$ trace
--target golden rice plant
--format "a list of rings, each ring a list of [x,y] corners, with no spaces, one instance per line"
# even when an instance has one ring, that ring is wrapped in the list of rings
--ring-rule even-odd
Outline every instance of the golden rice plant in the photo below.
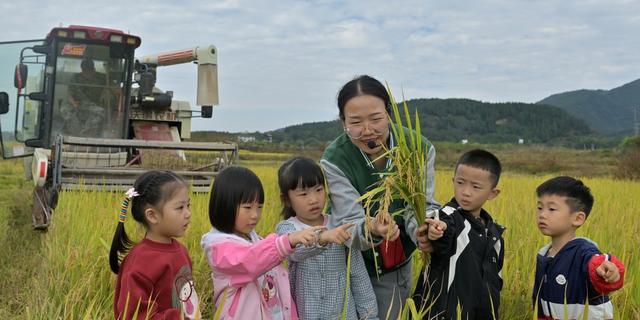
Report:
[[[381,224],[388,224],[392,222],[392,216],[403,213],[404,209],[396,212],[390,213],[388,209],[392,201],[399,199],[403,200],[412,210],[417,222],[421,223],[425,218],[427,205],[426,192],[426,163],[428,147],[423,146],[423,140],[420,123],[420,119],[416,110],[413,122],[410,116],[406,99],[403,99],[403,109],[407,129],[405,132],[405,123],[402,119],[397,102],[387,84],[393,112],[389,117],[390,125],[397,144],[391,149],[387,149],[379,158],[388,157],[391,161],[392,167],[389,171],[384,173],[384,177],[379,181],[378,185],[360,197],[358,201],[363,203],[366,212],[365,217],[365,236],[371,241],[370,229],[374,219]],[[373,219],[371,210],[376,204],[380,205],[378,211]],[[385,237],[390,238],[391,227]],[[426,256],[422,254],[421,259],[425,260]],[[377,268],[377,261],[373,260]]]
[[[108,266],[109,245],[116,225],[118,208],[122,200],[121,193],[85,191],[62,192],[51,228],[45,233],[31,231],[28,207],[30,203],[30,183],[17,184],[21,177],[21,160],[6,166],[7,162],[0,162],[0,177],[4,182],[16,180],[15,184],[0,184],[3,194],[0,198],[8,206],[0,206],[0,237],[4,244],[0,251],[0,302],[0,316],[10,319],[112,319],[115,278]],[[505,226],[505,262],[503,270],[504,284],[501,296],[500,315],[502,319],[522,320],[535,318],[532,301],[535,260],[538,249],[550,240],[537,230],[535,187],[552,176],[544,175],[515,174],[507,169],[501,178],[499,187],[502,191],[499,197],[488,202],[485,207],[499,223]],[[594,208],[584,226],[577,230],[579,235],[588,237],[597,242],[601,250],[618,256],[626,265],[625,286],[611,295],[615,319],[640,319],[640,219],[639,182],[606,178],[584,178],[585,183],[591,188],[595,198]],[[191,194],[192,222],[186,236],[178,239],[187,247],[193,262],[193,276],[201,303],[203,319],[217,319],[213,305],[211,272],[199,244],[200,238],[210,227],[208,219],[208,194]],[[274,232],[277,223],[282,219],[276,173],[280,163],[271,161],[267,163],[252,162],[250,168],[256,172],[265,186],[265,202],[262,218],[256,230],[262,236]],[[437,170],[435,174],[435,199],[445,203],[453,195],[452,170]],[[403,313],[411,319],[419,318],[418,308],[410,302],[406,302]],[[134,239],[141,239],[143,232],[135,224],[127,222],[127,230]],[[413,260],[414,282],[423,263],[416,254]],[[20,216],[23,225],[15,225]],[[19,186],[27,191],[14,191]],[[384,309],[380,314],[382,319],[386,313]]]
[[[418,222],[424,221],[427,207],[426,190],[426,163],[428,148],[424,147],[419,117],[416,111],[413,123],[410,116],[406,99],[403,103],[403,110],[408,130],[405,132],[405,122],[402,120],[397,102],[389,89],[393,114],[389,117],[391,129],[397,143],[393,148],[385,150],[384,154],[379,157],[388,157],[391,161],[392,167],[379,182],[377,186],[361,196],[358,200],[362,202],[367,213],[366,220],[369,227],[371,223],[371,210],[377,202],[380,206],[375,218],[380,223],[387,224],[391,222],[391,216],[402,213],[402,211],[390,213],[388,210],[392,200],[401,199],[410,206]],[[367,232],[369,228],[365,228]]]

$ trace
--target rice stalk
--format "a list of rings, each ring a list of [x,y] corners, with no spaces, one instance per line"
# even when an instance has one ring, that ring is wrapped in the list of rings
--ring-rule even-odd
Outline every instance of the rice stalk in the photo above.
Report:
[[[420,126],[420,120],[416,111],[413,124],[409,112],[407,103],[403,101],[403,110],[406,121],[406,126],[401,117],[398,104],[388,87],[393,112],[393,116],[389,116],[390,126],[397,145],[390,149],[383,146],[385,152],[378,158],[387,157],[391,160],[392,166],[388,172],[383,173],[383,177],[375,187],[360,197],[357,201],[362,202],[366,212],[365,219],[366,226],[365,231],[365,236],[372,244],[370,230],[373,224],[370,217],[375,216],[376,222],[384,224],[389,224],[393,221],[392,217],[405,211],[401,210],[391,213],[389,211],[389,207],[394,200],[400,199],[410,207],[418,223],[422,223],[425,218],[427,205],[426,192],[426,163],[428,148],[424,147]],[[377,203],[379,207],[378,212],[372,214],[371,210]],[[391,235],[391,227],[384,238],[388,240]]]

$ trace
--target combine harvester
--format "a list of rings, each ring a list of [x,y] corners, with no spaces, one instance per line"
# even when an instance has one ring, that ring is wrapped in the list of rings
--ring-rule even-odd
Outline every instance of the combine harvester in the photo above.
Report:
[[[184,142],[191,135],[191,119],[195,114],[205,118],[212,118],[212,107],[218,103],[217,52],[213,45],[136,58],[134,54],[141,42],[140,38],[118,30],[83,26],[53,28],[45,39],[7,42],[0,43],[0,74],[6,75],[4,80],[0,79],[0,123],[2,154],[4,159],[24,157],[26,179],[33,181],[35,188],[33,194],[33,222],[36,229],[47,229],[61,190],[85,189],[90,190],[123,190],[131,186],[137,176],[149,169],[173,170],[191,182],[194,192],[207,192],[217,172],[237,159],[238,151],[236,144]],[[155,87],[157,67],[192,62],[198,65],[197,104],[202,108],[198,111],[192,110],[188,102],[174,100],[172,91],[162,91]]]

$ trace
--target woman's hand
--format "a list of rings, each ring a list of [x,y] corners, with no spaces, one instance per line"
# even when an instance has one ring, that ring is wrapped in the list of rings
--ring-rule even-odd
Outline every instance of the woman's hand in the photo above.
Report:
[[[323,230],[327,229],[323,226],[316,226],[303,230],[289,233],[288,237],[290,244],[292,248],[297,246],[298,244],[302,244],[306,246],[310,246],[315,245],[317,240],[316,233],[317,230]]]
[[[418,249],[426,253],[430,253],[433,252],[433,248],[428,238],[428,233],[429,225],[427,224],[422,224],[418,229],[416,233],[416,237]]]
[[[351,234],[347,231],[355,224],[351,223],[346,223],[333,229],[325,231],[320,234],[319,244],[324,246],[329,243],[342,244],[346,241],[351,238]]]
[[[397,239],[400,235],[400,231],[397,225],[392,218],[389,223],[383,223],[378,220],[380,219],[373,219],[369,231],[374,235],[389,241],[393,241]],[[389,236],[387,239],[387,234]]]

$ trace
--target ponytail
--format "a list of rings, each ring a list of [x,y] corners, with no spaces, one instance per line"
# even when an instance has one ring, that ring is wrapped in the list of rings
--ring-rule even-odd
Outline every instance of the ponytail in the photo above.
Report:
[[[118,224],[113,238],[109,256],[109,262],[111,270],[118,275],[121,259],[130,249],[134,243],[129,238],[126,232],[124,224],[126,220],[126,215],[129,204],[132,198],[139,195],[134,188],[130,188],[125,195],[118,218]]]

